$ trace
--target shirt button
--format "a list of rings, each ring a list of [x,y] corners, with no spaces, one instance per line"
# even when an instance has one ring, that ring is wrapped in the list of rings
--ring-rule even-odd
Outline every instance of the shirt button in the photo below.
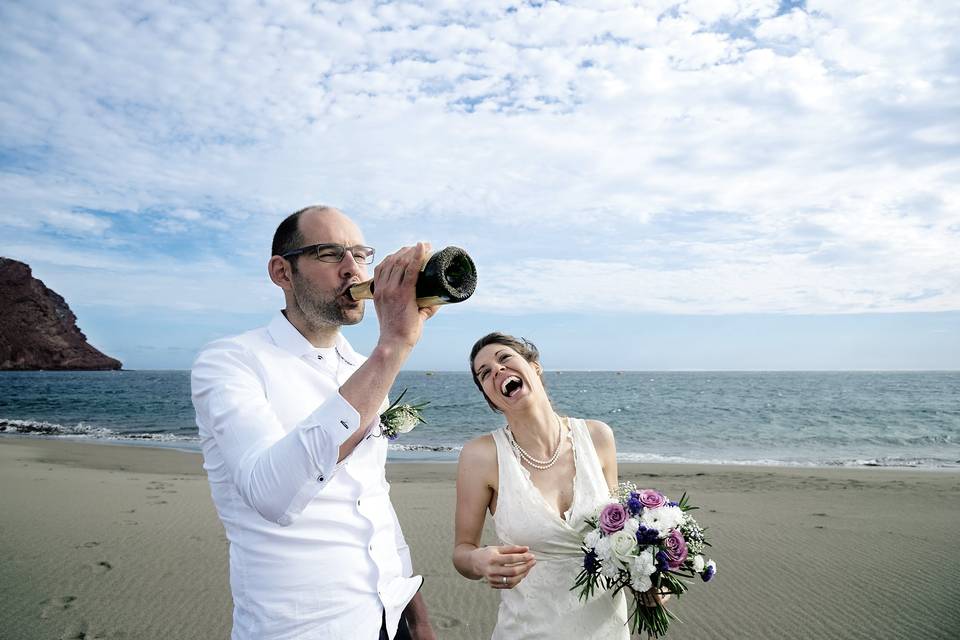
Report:
[[[361,502],[358,498],[357,502],[357,506],[359,507],[361,503]]]
[[[323,482],[324,480],[324,476],[321,474],[317,476],[317,482]]]

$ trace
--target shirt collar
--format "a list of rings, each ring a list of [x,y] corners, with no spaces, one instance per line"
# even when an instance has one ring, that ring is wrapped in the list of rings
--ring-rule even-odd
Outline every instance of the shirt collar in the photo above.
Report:
[[[282,312],[278,312],[268,325],[267,330],[277,346],[298,357],[313,354],[315,350],[313,346],[289,321]],[[343,335],[338,332],[334,345],[340,358],[350,366],[357,366],[360,360],[358,355]]]

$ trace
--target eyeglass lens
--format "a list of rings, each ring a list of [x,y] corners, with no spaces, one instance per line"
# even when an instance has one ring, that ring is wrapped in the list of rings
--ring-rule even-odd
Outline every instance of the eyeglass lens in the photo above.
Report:
[[[337,244],[322,244],[316,246],[316,256],[318,260],[326,262],[340,262],[343,258],[345,253],[349,251],[357,263],[366,264],[371,264],[374,256],[374,250],[370,247],[358,245],[347,247]]]

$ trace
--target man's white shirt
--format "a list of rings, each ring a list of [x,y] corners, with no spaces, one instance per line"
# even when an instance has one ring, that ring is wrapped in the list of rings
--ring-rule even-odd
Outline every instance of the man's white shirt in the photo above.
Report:
[[[230,579],[234,602],[233,639],[378,638],[383,612],[392,639],[402,612],[423,581],[412,573],[410,555],[389,497],[389,487],[384,474],[387,440],[376,436],[376,426],[344,461],[337,463],[339,446],[359,427],[359,413],[339,395],[339,388],[364,361],[340,334],[333,348],[317,350],[279,312],[267,327],[211,343],[199,354],[192,372],[192,394],[211,493],[230,543]]]

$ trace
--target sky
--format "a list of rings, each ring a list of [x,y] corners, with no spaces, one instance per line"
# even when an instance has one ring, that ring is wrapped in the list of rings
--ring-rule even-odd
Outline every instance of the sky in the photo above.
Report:
[[[352,217],[381,256],[419,240],[466,248],[478,266],[478,290],[469,301],[440,310],[407,364],[411,369],[464,370],[472,342],[491,329],[522,335],[539,344],[547,369],[634,370],[960,369],[960,38],[960,11],[954,1],[808,1],[718,0],[619,2],[155,2],[4,0],[0,13],[0,255],[26,262],[46,284],[66,298],[91,342],[132,369],[188,369],[203,343],[266,324],[284,301],[265,273],[273,230],[286,215],[310,203],[336,206]],[[376,344],[377,323],[371,304],[363,324],[344,331],[360,351]]]

